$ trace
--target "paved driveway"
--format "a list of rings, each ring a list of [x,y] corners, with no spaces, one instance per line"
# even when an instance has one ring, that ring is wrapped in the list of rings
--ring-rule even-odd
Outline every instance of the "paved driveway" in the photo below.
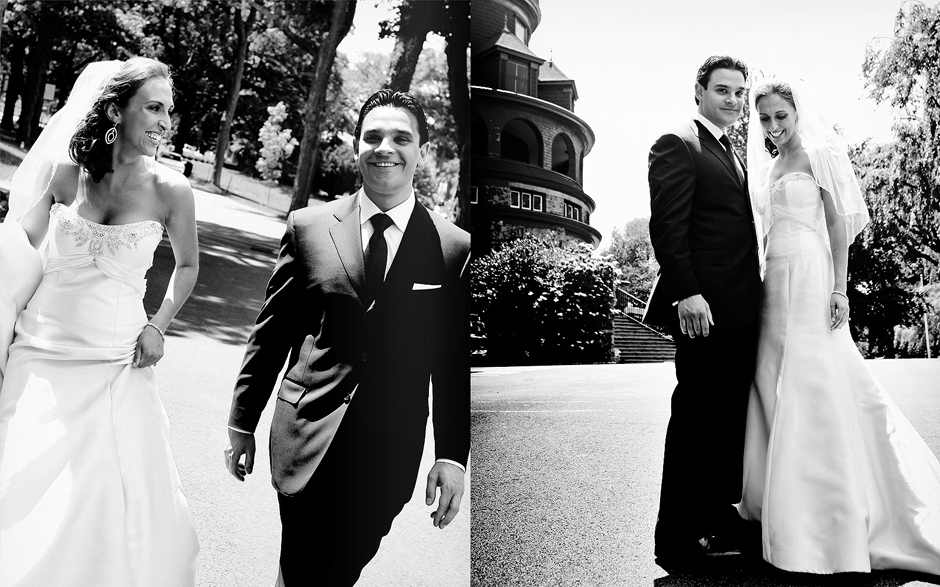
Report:
[[[749,564],[738,559],[711,573],[671,577],[654,564],[652,537],[656,517],[664,437],[669,414],[669,399],[675,383],[673,363],[649,364],[475,369],[472,378],[472,447],[474,458],[471,583],[475,586],[672,586],[825,585],[886,586],[929,584],[897,572],[842,576],[828,583],[818,577],[783,574],[757,560]],[[940,455],[940,360],[867,361],[869,367],[936,453]]]

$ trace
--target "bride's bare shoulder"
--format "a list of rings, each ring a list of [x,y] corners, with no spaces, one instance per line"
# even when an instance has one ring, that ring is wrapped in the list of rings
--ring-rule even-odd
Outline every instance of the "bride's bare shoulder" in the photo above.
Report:
[[[156,189],[158,196],[162,199],[167,199],[174,200],[180,198],[193,198],[192,188],[189,181],[182,173],[164,165],[158,163],[155,168]]]
[[[57,163],[50,184],[49,190],[55,202],[62,203],[69,206],[74,200],[76,196],[81,169],[80,165],[69,159]]]

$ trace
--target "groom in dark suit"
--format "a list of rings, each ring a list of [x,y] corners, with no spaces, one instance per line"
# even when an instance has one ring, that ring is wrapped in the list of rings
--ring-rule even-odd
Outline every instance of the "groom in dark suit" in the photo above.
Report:
[[[745,420],[748,395],[755,368],[757,318],[760,292],[758,247],[744,166],[725,133],[739,118],[747,97],[747,67],[739,60],[724,56],[709,57],[699,70],[695,86],[696,114],[691,122],[658,138],[649,155],[649,180],[651,199],[650,236],[661,271],[649,300],[645,320],[669,329],[676,344],[676,374],[678,383],[672,396],[671,416],[666,435],[660,507],[655,536],[657,563],[666,568],[702,560],[708,555],[736,553],[742,538],[742,523],[732,504],[740,501]]]
[[[270,438],[272,481],[278,491],[282,537],[278,586],[352,586],[414,491],[427,428],[429,383],[433,383],[433,418],[436,461],[427,478],[426,504],[431,505],[440,486],[439,506],[431,515],[434,526],[444,528],[459,511],[469,450],[469,355],[467,262],[469,257],[470,235],[418,204],[412,188],[416,166],[429,152],[427,119],[420,105],[410,94],[381,90],[367,100],[360,112],[354,140],[363,187],[356,195],[291,213],[265,300],[250,338],[234,392],[229,421],[230,447],[226,449],[227,468],[240,480],[252,471],[255,451],[253,432],[286,359],[286,373],[278,389]]]

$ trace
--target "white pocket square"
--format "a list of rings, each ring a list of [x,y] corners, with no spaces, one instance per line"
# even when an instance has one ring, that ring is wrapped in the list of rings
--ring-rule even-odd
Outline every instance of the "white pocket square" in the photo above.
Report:
[[[413,290],[429,290],[442,288],[440,284],[433,284],[413,283]]]

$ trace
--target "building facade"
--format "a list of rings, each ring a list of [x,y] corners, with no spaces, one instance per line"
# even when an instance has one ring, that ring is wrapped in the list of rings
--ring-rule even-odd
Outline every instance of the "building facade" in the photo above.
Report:
[[[471,100],[472,136],[471,197],[475,254],[484,254],[502,242],[531,234],[563,242],[586,242],[597,248],[601,234],[589,224],[596,203],[583,191],[584,157],[591,151],[595,138],[592,129],[573,112],[578,96],[575,81],[564,74],[553,60],[546,60],[529,50],[528,43],[541,18],[538,0],[474,0],[471,9]]]

